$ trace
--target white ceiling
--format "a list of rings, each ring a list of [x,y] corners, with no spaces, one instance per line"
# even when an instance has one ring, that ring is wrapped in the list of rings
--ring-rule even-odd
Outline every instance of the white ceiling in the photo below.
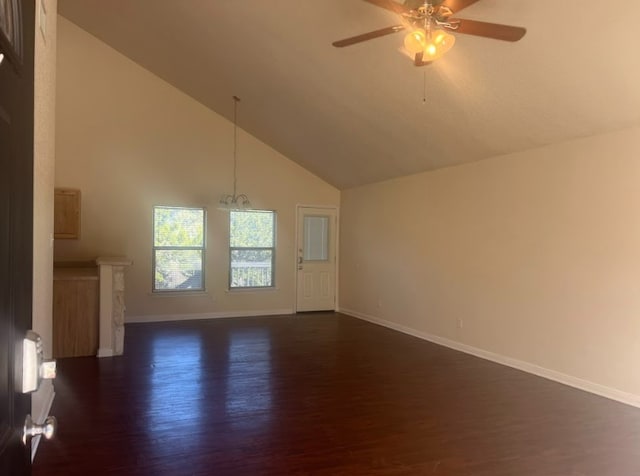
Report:
[[[254,136],[340,189],[541,146],[640,124],[640,3],[636,0],[525,0],[481,0],[459,13],[459,17],[526,27],[527,35],[517,44],[458,34],[455,46],[443,59],[419,69],[399,51],[404,34],[398,33],[345,48],[333,48],[332,41],[399,23],[396,14],[359,0],[59,0],[59,13],[226,118],[233,118],[233,95],[240,96],[239,125]]]

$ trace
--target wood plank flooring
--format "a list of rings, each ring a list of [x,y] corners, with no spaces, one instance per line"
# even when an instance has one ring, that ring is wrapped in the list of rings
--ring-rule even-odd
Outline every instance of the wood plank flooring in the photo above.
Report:
[[[83,358],[60,359],[53,413],[60,420],[57,439],[41,443],[33,469],[33,476],[116,475],[321,475],[640,476],[640,410],[336,313],[317,313],[305,315],[126,325],[125,356],[105,359]]]

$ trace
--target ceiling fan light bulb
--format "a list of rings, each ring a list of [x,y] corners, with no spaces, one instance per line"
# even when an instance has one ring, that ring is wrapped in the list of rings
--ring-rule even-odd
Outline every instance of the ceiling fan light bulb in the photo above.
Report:
[[[455,37],[442,30],[438,30],[433,33],[432,39],[427,42],[423,53],[425,58],[428,58],[428,61],[433,61],[440,58],[451,49],[455,42]]]
[[[412,54],[418,53],[424,50],[426,42],[426,33],[424,29],[419,28],[412,31],[405,36],[404,43],[405,48]]]

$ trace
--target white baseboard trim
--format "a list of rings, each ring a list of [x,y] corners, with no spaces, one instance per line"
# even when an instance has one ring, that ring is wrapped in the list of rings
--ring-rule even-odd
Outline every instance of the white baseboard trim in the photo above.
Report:
[[[233,311],[205,313],[183,314],[152,315],[134,316],[126,316],[126,323],[138,323],[161,322],[188,320],[225,319],[223,318],[246,317],[285,315],[295,314],[292,308],[286,308],[284,309],[261,310],[251,311]]]
[[[341,308],[338,312],[376,324],[440,345],[526,372],[591,393],[629,405],[640,408],[640,395],[633,394],[549,369],[527,362],[471,346],[445,338],[413,329],[396,323],[348,309]]]
[[[55,396],[54,386],[50,380],[45,380],[41,390],[44,395],[43,399],[44,403],[39,412],[35,417],[34,421],[39,423],[43,422],[48,416],[50,412]],[[35,458],[40,441],[42,435],[38,435],[32,439],[31,446],[31,461],[33,462]]]
[[[99,348],[97,353],[97,357],[100,358],[106,357],[110,357],[114,356],[114,350],[110,348]]]

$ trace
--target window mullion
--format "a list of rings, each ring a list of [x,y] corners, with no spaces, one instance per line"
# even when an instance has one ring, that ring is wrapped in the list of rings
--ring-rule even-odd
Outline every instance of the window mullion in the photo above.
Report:
[[[157,250],[179,251],[182,250],[196,250],[194,251],[204,250],[203,246],[194,247],[180,246],[154,246],[154,249]]]

